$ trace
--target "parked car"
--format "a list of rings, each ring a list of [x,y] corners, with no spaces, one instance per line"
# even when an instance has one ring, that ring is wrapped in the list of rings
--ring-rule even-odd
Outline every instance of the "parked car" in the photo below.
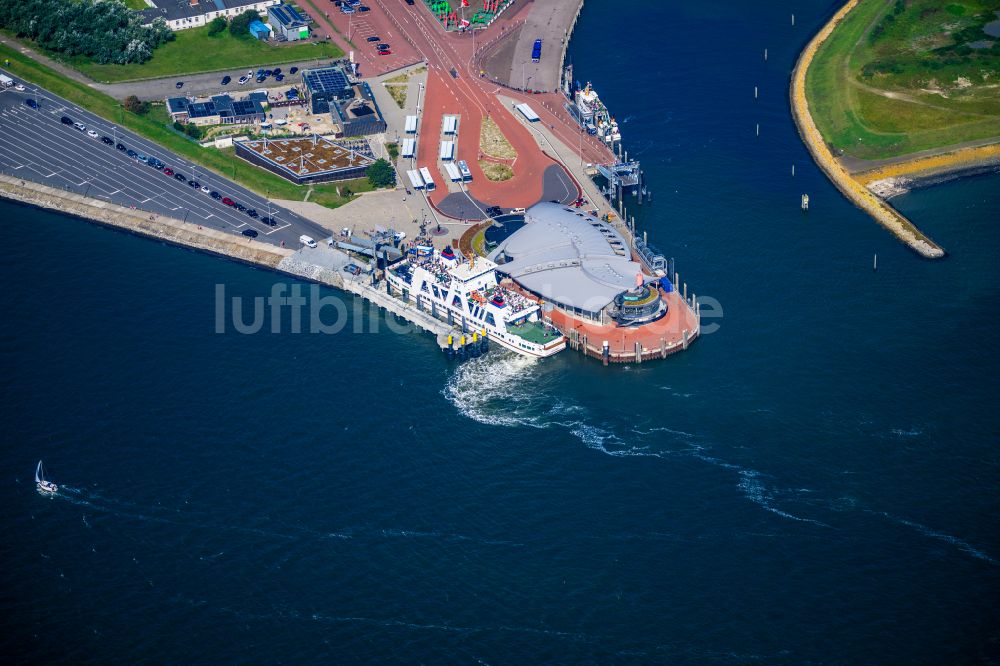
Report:
[[[246,214],[252,218],[256,218],[260,216],[259,215],[255,209],[250,209],[246,211]]]
[[[107,145],[112,146],[114,145],[114,141],[111,137],[104,136],[100,138],[102,142],[103,143]]]
[[[62,116],[60,120],[62,124],[69,125],[73,125],[74,121],[70,118],[66,116]]]
[[[232,80],[230,76],[226,74],[221,81],[221,85],[228,85],[231,81]]]
[[[138,155],[139,154],[135,151],[130,149],[126,153],[129,158],[135,159]]]
[[[211,198],[215,199],[217,200],[221,198],[221,194],[216,191],[212,191],[210,194]]]
[[[163,170],[164,175],[168,176],[172,176],[174,175],[174,171],[168,167]]]
[[[348,273],[355,276],[361,274],[362,271],[360,267],[353,263],[351,263],[344,267],[343,270]]]
[[[381,56],[391,55],[392,51],[388,49],[379,49],[377,53]]]
[[[307,235],[302,235],[298,238],[300,243],[307,246],[311,248],[316,248],[317,244],[314,239]]]
[[[25,86],[22,83],[18,83],[14,86],[16,91],[22,92],[26,90]]]
[[[279,67],[273,69],[273,74],[276,75],[280,74],[282,73],[282,69]]]
[[[184,83],[183,81],[179,81],[175,84],[175,88],[180,89],[183,87]]]
[[[247,83],[250,79],[250,77],[246,75],[243,75],[238,81],[239,85],[243,85]]]
[[[370,11],[370,8],[364,5],[359,5],[356,7],[356,11],[360,13],[364,13]]]
[[[256,230],[252,229],[246,229],[241,232],[244,236],[251,238],[255,238],[260,234]]]
[[[294,66],[290,68],[289,73],[290,74],[294,75],[298,71],[298,67]]]
[[[38,109],[38,103],[33,99],[25,99],[24,102],[25,105],[33,109]]]
[[[91,138],[99,138],[100,135],[94,130],[88,130],[87,133]]]
[[[391,46],[387,43],[379,43],[376,48],[379,50],[389,50]]]
[[[199,182],[194,180],[189,180],[188,183],[189,186],[195,189],[200,189],[201,186]]]
[[[276,222],[272,217],[268,216],[264,216],[260,218],[262,222],[268,225],[269,226],[276,226]]]
[[[274,77],[276,81],[280,82],[283,81],[284,77],[284,75],[282,74],[276,74]]]
[[[187,180],[186,175],[185,177],[182,173],[176,172],[174,174],[174,178],[179,181],[184,182],[188,181]]]
[[[78,122],[74,122],[73,127],[79,131],[84,132],[85,132],[87,128],[84,124]]]
[[[231,199],[228,197],[223,197],[222,199],[222,203],[228,206],[234,206],[235,202]]]
[[[208,194],[212,191],[206,186],[202,186],[201,188],[201,192],[207,194]]]
[[[378,42],[382,39],[378,36],[374,35],[366,38],[367,43],[368,42]]]
[[[119,142],[115,146],[116,149],[120,151],[126,151],[127,149],[125,145]]]
[[[247,208],[243,205],[237,202],[235,202],[233,207],[237,210],[241,212],[246,212]]]

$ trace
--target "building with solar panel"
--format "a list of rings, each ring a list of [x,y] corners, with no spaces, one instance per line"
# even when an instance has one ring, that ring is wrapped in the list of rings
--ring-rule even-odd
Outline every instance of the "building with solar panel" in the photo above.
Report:
[[[250,124],[264,122],[265,112],[259,95],[252,94],[238,101],[227,95],[218,95],[206,100],[183,97],[168,98],[166,102],[167,110],[173,121],[198,125],[241,124]]]
[[[273,26],[277,38],[287,41],[294,41],[309,38],[309,31],[308,24],[303,16],[293,6],[282,3],[268,8],[269,23]]]
[[[337,137],[346,137],[361,136],[384,132],[387,126],[369,85],[363,82],[352,84],[343,67],[340,66],[303,70],[303,79],[307,100],[312,113],[317,115],[330,114],[332,123],[338,126]]]

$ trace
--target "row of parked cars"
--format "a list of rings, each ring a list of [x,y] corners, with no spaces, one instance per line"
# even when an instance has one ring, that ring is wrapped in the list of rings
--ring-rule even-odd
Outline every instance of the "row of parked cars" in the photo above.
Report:
[[[238,81],[238,85],[244,85],[252,79],[256,79],[259,84],[269,77],[273,76],[275,80],[279,82],[283,81],[285,75],[280,67],[272,69],[266,69],[262,68],[258,69],[256,73],[252,70],[249,70],[246,75],[241,76]],[[224,86],[231,84],[232,76],[226,75],[221,79],[220,84]],[[294,66],[289,69],[288,74],[293,75],[298,72],[298,67]],[[174,88],[181,89],[184,85],[184,81],[177,81]]]
[[[234,200],[215,191],[193,179],[189,179],[183,174],[175,171],[153,156],[149,156],[129,148],[119,141],[107,136],[102,136],[93,129],[88,130],[83,123],[77,122],[67,116],[61,116],[62,124],[71,126],[93,138],[98,139],[105,145],[112,146],[138,162],[144,163],[168,176],[180,181],[222,203],[239,211],[272,227],[277,226],[276,220],[269,216],[261,216],[254,208],[248,208]],[[256,237],[258,233],[250,228],[242,232],[249,237]]]
[[[345,14],[364,13],[370,11],[370,8],[363,4],[362,4],[361,0],[334,0],[334,4],[340,8],[341,12]]]

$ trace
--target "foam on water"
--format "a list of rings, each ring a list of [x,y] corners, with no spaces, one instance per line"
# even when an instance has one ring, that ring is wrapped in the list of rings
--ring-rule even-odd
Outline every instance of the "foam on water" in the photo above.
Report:
[[[573,435],[589,448],[613,457],[643,457],[663,459],[679,455],[686,455],[720,468],[736,472],[739,476],[738,488],[747,499],[769,512],[786,519],[826,527],[830,526],[818,520],[797,516],[774,506],[773,493],[761,482],[761,473],[704,453],[706,445],[696,441],[699,437],[693,433],[662,426],[646,428],[632,427],[631,436],[620,436],[608,427],[589,422],[584,418],[563,419],[558,417],[584,416],[587,412],[582,406],[560,401],[554,408],[546,410],[544,406],[548,400],[542,364],[532,359],[512,354],[483,356],[459,367],[446,386],[444,394],[462,414],[481,423],[509,427],[524,426],[541,429],[557,427]],[[676,449],[664,447],[663,434],[684,445]],[[689,397],[689,394],[679,394],[668,386],[660,386],[678,397]]]
[[[760,473],[754,470],[743,469],[739,471],[740,478],[739,487],[746,497],[766,510],[780,516],[794,521],[807,522],[826,527],[830,526],[817,520],[796,516],[772,506],[772,496],[762,482]]]
[[[962,539],[936,530],[922,524],[881,511],[868,510],[869,513],[881,516],[895,523],[909,527],[928,537],[953,545],[970,555],[994,565],[1000,564],[993,558],[985,552],[973,546]]]

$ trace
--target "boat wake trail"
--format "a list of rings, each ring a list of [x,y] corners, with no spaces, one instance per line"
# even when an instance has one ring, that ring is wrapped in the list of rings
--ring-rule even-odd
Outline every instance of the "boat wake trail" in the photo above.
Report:
[[[999,565],[999,562],[983,551],[973,546],[967,542],[959,538],[933,529],[924,525],[885,512],[865,509],[871,514],[881,516],[891,521],[914,529],[925,536],[934,539],[953,545],[970,555],[993,565]]]
[[[355,540],[360,544],[373,540],[406,538],[458,542],[490,547],[523,547],[524,544],[506,540],[460,534],[437,530],[425,531],[378,527],[371,525],[339,527],[336,531],[331,531],[289,526],[287,530],[263,529],[220,521],[215,516],[187,506],[183,510],[160,506],[140,506],[130,501],[120,500],[81,488],[62,486],[59,494],[53,496],[88,510],[83,516],[83,524],[91,530],[94,526],[88,518],[107,516],[143,523],[176,525],[194,530],[200,530],[212,535],[229,532],[253,535],[271,540],[279,539],[288,541],[311,540],[327,542],[331,540]],[[200,558],[205,561],[215,559],[224,553]]]
[[[761,481],[761,474],[754,470],[741,469],[739,473],[741,478],[739,487],[752,502],[777,515],[791,520],[810,523],[829,528],[828,524],[812,519],[799,517],[776,508],[771,505],[772,497]]]
[[[540,429],[557,428],[573,435],[589,448],[616,458],[641,457],[665,459],[687,456],[738,474],[737,487],[747,499],[772,514],[790,520],[830,528],[828,524],[781,510],[774,505],[774,493],[764,485],[761,473],[704,453],[708,447],[696,434],[661,426],[646,428],[632,427],[627,436],[621,436],[608,427],[585,421],[586,408],[558,400],[551,406],[551,380],[543,371],[544,366],[531,359],[513,354],[491,355],[470,361],[460,366],[444,388],[443,393],[463,415],[483,424],[510,427],[522,426]],[[689,394],[674,394],[678,397],[689,397]]]

